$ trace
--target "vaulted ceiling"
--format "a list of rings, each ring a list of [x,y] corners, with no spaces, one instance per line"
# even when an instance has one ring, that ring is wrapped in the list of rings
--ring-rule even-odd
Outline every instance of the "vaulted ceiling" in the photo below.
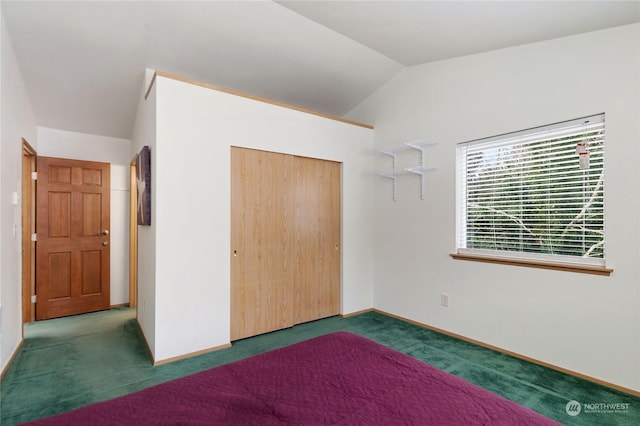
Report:
[[[640,1],[245,1],[100,1],[2,1],[2,12],[39,126],[123,138],[130,138],[146,68],[156,69],[328,114],[343,116],[406,66],[418,64],[633,23],[640,21]]]

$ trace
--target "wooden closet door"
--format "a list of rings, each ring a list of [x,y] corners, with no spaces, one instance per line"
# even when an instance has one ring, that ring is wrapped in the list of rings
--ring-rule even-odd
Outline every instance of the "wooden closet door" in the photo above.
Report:
[[[232,147],[231,152],[231,316],[231,341],[287,327],[294,325],[292,297],[293,261],[293,202],[291,185],[293,157],[269,152]]]
[[[340,222],[341,212],[340,203],[341,197],[340,190],[341,172],[340,163],[301,157],[295,157],[295,269],[294,292],[294,316],[296,324],[339,314],[340,308]]]

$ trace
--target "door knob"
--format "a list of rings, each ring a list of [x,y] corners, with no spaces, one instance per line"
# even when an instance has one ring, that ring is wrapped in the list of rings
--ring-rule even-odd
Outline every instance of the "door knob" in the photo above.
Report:
[[[109,242],[107,241],[103,241],[102,244],[102,246],[108,246],[109,244]]]
[[[106,236],[109,235],[109,231],[105,229],[106,230],[101,231],[100,235]]]

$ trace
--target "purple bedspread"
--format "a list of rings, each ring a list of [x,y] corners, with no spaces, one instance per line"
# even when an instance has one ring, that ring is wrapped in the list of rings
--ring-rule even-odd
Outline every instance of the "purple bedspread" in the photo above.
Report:
[[[557,423],[528,409],[411,357],[351,333],[339,332],[322,336],[148,388],[141,391],[33,422],[38,425],[74,425],[215,424],[258,425],[281,424],[315,425],[320,424],[347,425],[380,425],[403,424],[428,425],[544,425]]]

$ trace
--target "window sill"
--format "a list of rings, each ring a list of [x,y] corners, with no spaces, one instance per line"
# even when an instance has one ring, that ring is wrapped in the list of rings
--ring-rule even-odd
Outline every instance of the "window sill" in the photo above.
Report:
[[[539,261],[520,259],[494,257],[466,254],[449,254],[454,259],[499,264],[528,267],[543,269],[590,274],[596,275],[609,276],[613,271],[613,269],[597,266],[582,265],[565,263],[560,263]]]

